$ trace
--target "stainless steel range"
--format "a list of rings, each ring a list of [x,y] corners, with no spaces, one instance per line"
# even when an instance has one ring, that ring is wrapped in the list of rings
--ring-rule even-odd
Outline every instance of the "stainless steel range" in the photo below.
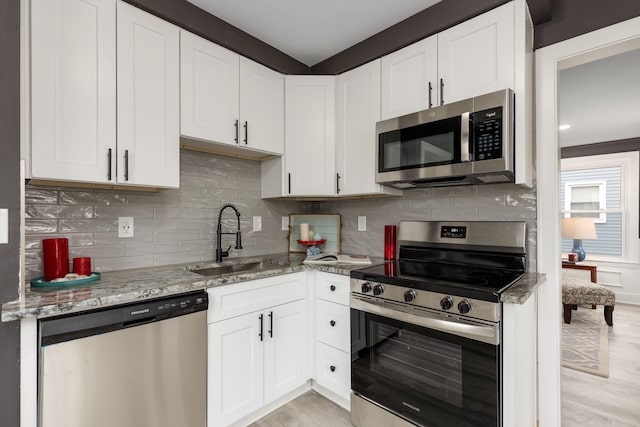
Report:
[[[352,422],[358,427],[448,426],[501,426],[501,294],[524,275],[525,267],[526,224],[522,222],[453,222],[401,221],[398,234],[400,247],[398,260],[353,271],[351,275],[352,394],[351,405]]]

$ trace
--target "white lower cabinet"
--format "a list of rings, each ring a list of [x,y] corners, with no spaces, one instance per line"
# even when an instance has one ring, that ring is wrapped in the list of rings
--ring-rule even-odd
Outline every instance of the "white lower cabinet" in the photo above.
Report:
[[[210,299],[208,334],[208,427],[228,426],[303,385],[309,380],[308,357],[308,330],[305,273],[296,273],[228,286],[209,289]],[[238,314],[244,307],[250,311]]]
[[[351,371],[350,344],[351,337],[350,330],[349,285],[350,281],[349,277],[321,272],[314,272],[315,278],[313,287],[315,294],[315,365],[314,379],[316,384],[320,386],[316,390],[343,406],[348,407],[349,402]],[[329,391],[335,395],[327,395],[324,391]]]

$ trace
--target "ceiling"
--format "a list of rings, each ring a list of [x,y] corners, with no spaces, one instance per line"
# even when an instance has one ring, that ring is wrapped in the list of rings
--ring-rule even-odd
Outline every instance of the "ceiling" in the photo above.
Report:
[[[562,70],[559,74],[558,105],[558,125],[569,124],[571,128],[559,131],[560,146],[564,147],[634,138],[640,138],[640,67],[640,49],[635,49]]]
[[[441,0],[246,0],[187,0],[193,4],[309,66],[314,65],[415,14],[441,1]]]

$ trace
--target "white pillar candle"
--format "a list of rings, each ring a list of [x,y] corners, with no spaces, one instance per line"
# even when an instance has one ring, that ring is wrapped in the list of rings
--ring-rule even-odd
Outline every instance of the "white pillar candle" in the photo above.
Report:
[[[308,241],[309,239],[309,224],[307,223],[301,223],[300,226],[300,240],[304,241]]]

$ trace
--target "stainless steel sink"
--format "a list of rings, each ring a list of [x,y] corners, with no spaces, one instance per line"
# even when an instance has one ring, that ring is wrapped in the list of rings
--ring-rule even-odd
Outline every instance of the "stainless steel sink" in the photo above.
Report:
[[[193,272],[205,276],[212,276],[224,274],[241,272],[260,269],[262,266],[262,262],[256,261],[258,262],[253,262],[234,264],[230,264],[206,268],[195,270],[190,270]]]

